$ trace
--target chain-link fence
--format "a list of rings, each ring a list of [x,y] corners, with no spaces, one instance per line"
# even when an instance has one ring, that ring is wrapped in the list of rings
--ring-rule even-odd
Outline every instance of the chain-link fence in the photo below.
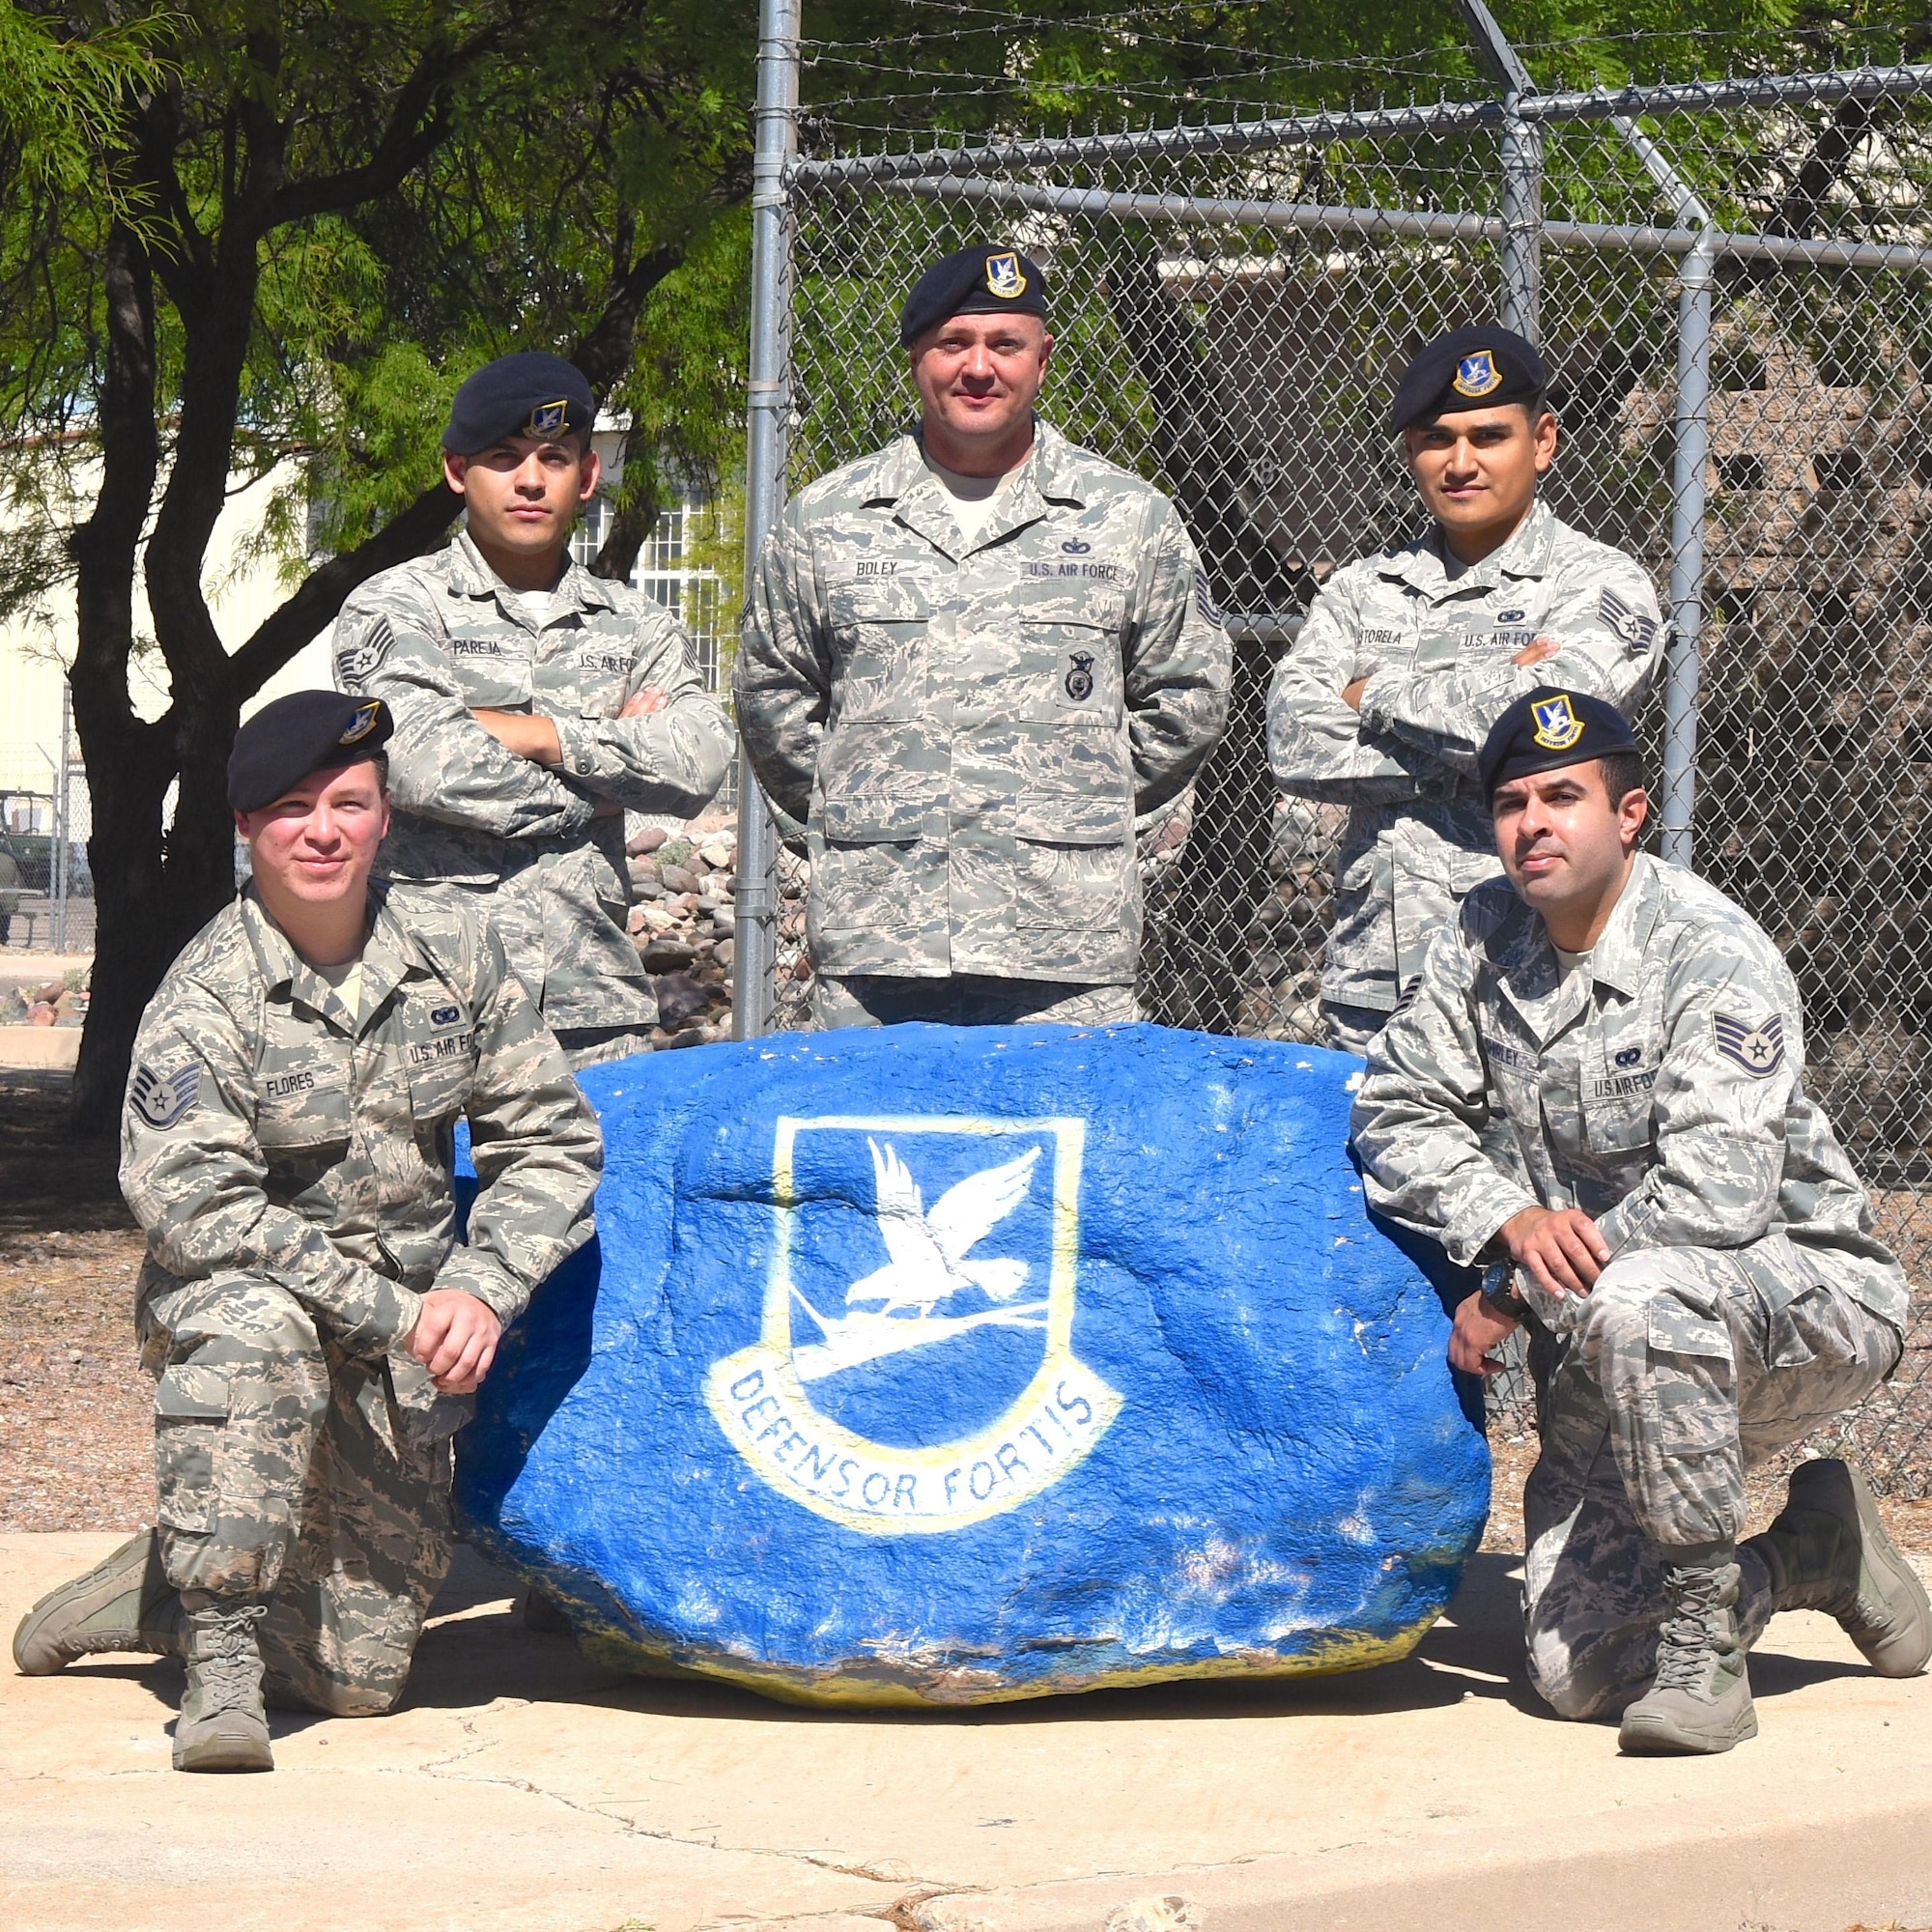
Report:
[[[91,801],[84,769],[77,759],[70,716],[64,706],[58,735],[11,744],[0,740],[0,1025],[11,1017],[9,988],[27,983],[36,969],[28,954],[89,955],[93,952],[95,927],[94,887],[86,847],[92,832]]]
[[[1159,482],[1183,509],[1236,646],[1230,729],[1180,805],[1141,829],[1147,914],[1143,1011],[1177,1027],[1312,1039],[1340,810],[1279,799],[1264,760],[1264,696],[1316,592],[1336,565],[1416,533],[1423,519],[1383,422],[1394,374],[1423,338],[1495,313],[1543,344],[1564,439],[1546,495],[1561,516],[1648,563],[1673,623],[1667,664],[1643,721],[1661,781],[1661,847],[1743,901],[1788,952],[1804,995],[1810,1083],[1830,1109],[1917,1284],[1932,1277],[1932,68],[1805,73],[1539,96],[1504,46],[1507,95],[1154,132],[787,158],[782,75],[764,97],[765,325],[753,354],[753,522],[763,527],[786,490],[892,439],[913,400],[882,326],[923,263],[972,240],[1009,238],[1047,267],[1057,344],[1042,411],[1075,440]],[[1932,1324],[1921,1316],[1898,1377],[1857,1419],[1861,1455],[1893,1491],[1932,1492]],[[797,862],[778,863],[771,948],[741,947],[749,973],[774,972],[773,1023],[799,1024],[808,979]]]

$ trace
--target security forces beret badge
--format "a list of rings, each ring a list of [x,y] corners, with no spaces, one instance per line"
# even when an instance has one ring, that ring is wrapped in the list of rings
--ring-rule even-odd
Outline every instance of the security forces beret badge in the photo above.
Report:
[[[567,399],[560,398],[537,406],[532,409],[523,434],[533,439],[554,437],[563,432],[567,424],[569,405]]]
[[[150,1126],[164,1130],[179,1122],[194,1104],[198,1096],[202,1068],[192,1062],[165,1076],[145,1065],[138,1067],[129,1088],[129,1099],[135,1111]]]
[[[1567,751],[1579,741],[1584,731],[1584,724],[1575,715],[1568,694],[1558,694],[1552,697],[1536,703],[1533,708],[1536,722],[1532,736],[1536,744],[1551,751]]]
[[[1018,253],[1008,252],[987,257],[985,271],[986,287],[991,294],[1004,299],[1015,300],[1025,294],[1028,283],[1021,270]]]
[[[1502,384],[1504,378],[1492,351],[1483,348],[1460,357],[1451,385],[1459,395],[1473,399],[1491,395]]]
[[[383,714],[383,705],[379,699],[360,706],[336,742],[343,746],[352,746],[366,738],[376,726]]]
[[[1782,1017],[1775,1014],[1757,1025],[1722,1012],[1713,1012],[1713,1034],[1719,1051],[1755,1077],[1767,1077],[1780,1067],[1784,1055]]]

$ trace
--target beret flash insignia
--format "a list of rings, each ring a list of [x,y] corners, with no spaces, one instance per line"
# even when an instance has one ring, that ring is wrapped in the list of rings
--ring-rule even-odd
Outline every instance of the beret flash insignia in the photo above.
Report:
[[[166,1076],[144,1065],[138,1067],[129,1088],[129,1100],[136,1113],[153,1127],[161,1130],[172,1126],[184,1117],[197,1100],[202,1070],[198,1064],[190,1063]]]
[[[1458,394],[1470,398],[1480,398],[1491,394],[1503,384],[1504,377],[1490,350],[1478,350],[1460,357],[1451,386]]]
[[[1536,744],[1549,751],[1567,751],[1579,741],[1584,731],[1584,723],[1576,716],[1567,694],[1558,694],[1552,697],[1536,702],[1533,708],[1537,723],[1531,736]]]
[[[1004,299],[1016,300],[1026,292],[1027,280],[1021,270],[1017,253],[1009,252],[988,256],[985,267],[985,281],[989,293]]]
[[[569,405],[567,399],[560,398],[533,407],[523,434],[532,438],[554,437],[564,431],[568,420]]]
[[[339,745],[350,746],[359,742],[373,730],[381,714],[382,706],[380,699],[361,705],[338,740]]]

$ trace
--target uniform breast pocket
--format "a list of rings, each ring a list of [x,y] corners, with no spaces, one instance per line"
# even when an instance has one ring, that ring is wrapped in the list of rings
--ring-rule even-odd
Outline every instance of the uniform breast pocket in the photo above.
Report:
[[[1021,717],[1050,718],[1072,712],[1112,724],[1120,721],[1123,700],[1122,657],[1118,629],[1108,624],[1028,617],[1020,626],[1017,689],[1011,694]]]
[[[520,634],[513,636],[450,637],[443,645],[465,703],[471,709],[518,709],[530,705],[534,690],[531,650]]]
[[[892,575],[832,583],[827,593],[832,640],[838,667],[840,709],[853,715],[907,718],[916,715],[925,693],[923,646],[932,609],[925,574],[901,571]]]
[[[334,1066],[335,1053],[319,1053],[307,1062],[268,1066],[258,1080],[256,1137],[268,1170],[266,1191],[281,1205],[300,1205],[311,1192],[325,1193],[327,1177],[345,1154],[352,1133],[344,1042],[341,1068]]]

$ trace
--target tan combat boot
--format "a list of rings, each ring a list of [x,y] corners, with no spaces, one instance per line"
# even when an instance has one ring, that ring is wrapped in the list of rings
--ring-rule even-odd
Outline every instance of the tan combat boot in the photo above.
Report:
[[[273,1763],[262,1690],[263,1666],[255,1627],[268,1608],[260,1600],[217,1598],[202,1592],[183,1593],[185,1628],[186,1686],[175,1733],[173,1760],[176,1770],[199,1772],[270,1771]]]
[[[105,1653],[182,1654],[181,1602],[162,1572],[156,1531],[146,1527],[92,1570],[48,1593],[30,1609],[14,1634],[13,1656],[19,1672],[31,1676],[53,1674],[81,1657]]]
[[[1770,1574],[1776,1610],[1809,1608],[1833,1616],[1881,1676],[1907,1677],[1922,1671],[1932,1658],[1932,1605],[1916,1572],[1890,1542],[1861,1473],[1841,1460],[1822,1459],[1803,1463],[1789,1478],[1786,1506],[1768,1530],[1746,1545],[1761,1556]]]
[[[1740,1641],[1736,1617],[1740,1574],[1729,1545],[1669,1553],[1663,1581],[1670,1607],[1660,1632],[1657,1673],[1651,1690],[1625,1712],[1620,1728],[1620,1748],[1630,1754],[1708,1754],[1725,1751],[1758,1733],[1744,1647]]]

